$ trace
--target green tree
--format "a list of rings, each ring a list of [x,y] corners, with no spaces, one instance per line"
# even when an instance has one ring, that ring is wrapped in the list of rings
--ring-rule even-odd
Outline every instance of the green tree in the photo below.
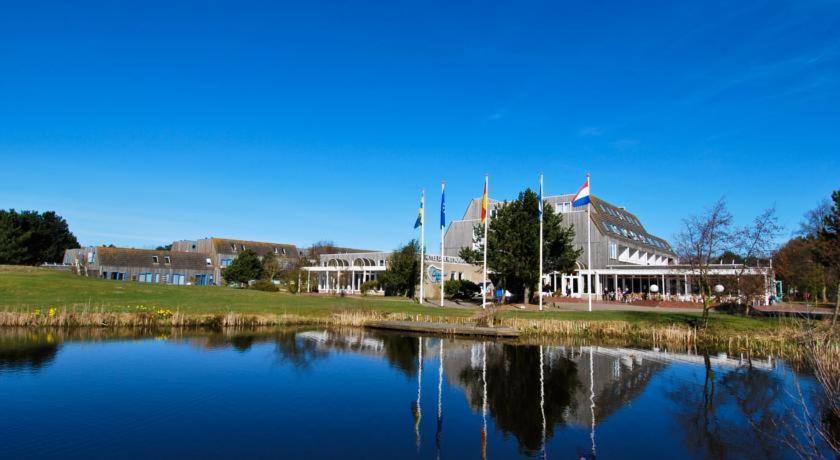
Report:
[[[801,299],[806,292],[815,295],[819,292],[824,292],[826,285],[826,273],[824,267],[815,260],[816,244],[816,239],[812,237],[796,237],[783,244],[774,257],[774,267],[776,278],[784,282],[787,292]]]
[[[167,251],[171,251],[173,246],[172,244],[169,244],[165,245],[157,246],[156,249],[157,250]]]
[[[406,296],[410,298],[414,297],[415,290],[420,280],[419,245],[416,240],[411,240],[409,243],[393,252],[389,258],[387,270],[382,272],[379,278],[380,283],[387,296]]]
[[[224,269],[223,276],[226,281],[230,283],[235,283],[246,284],[252,280],[260,280],[263,276],[263,268],[262,263],[256,252],[251,249],[244,249],[228,267]]]
[[[832,194],[832,203],[828,212],[823,216],[822,223],[817,232],[817,241],[815,255],[817,260],[836,281],[835,308],[834,315],[832,321],[832,328],[836,323],[837,318],[840,311],[840,190],[835,190]]]
[[[41,213],[34,211],[17,211],[12,210],[0,210],[0,264],[37,265],[46,262],[58,262],[62,260],[65,250],[80,247],[76,237],[70,232],[68,224],[63,218],[52,211]]]
[[[263,275],[267,280],[273,280],[280,274],[281,270],[280,263],[278,259],[271,254],[268,254],[263,257],[262,263],[262,267]]]
[[[488,231],[488,269],[496,286],[502,286],[519,298],[529,302],[539,280],[539,198],[533,190],[525,189],[513,202],[506,202],[496,210],[495,214],[490,220]],[[544,228],[543,257],[545,274],[553,271],[570,272],[581,252],[573,246],[574,231],[572,227],[563,225],[561,216],[555,213],[552,206],[544,206],[543,224]],[[474,236],[476,241],[482,242],[477,249],[464,248],[459,255],[470,263],[480,265],[483,261],[483,225],[477,225]]]

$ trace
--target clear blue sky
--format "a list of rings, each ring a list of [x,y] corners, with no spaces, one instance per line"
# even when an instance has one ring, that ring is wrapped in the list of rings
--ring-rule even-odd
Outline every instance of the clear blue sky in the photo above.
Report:
[[[420,189],[429,189],[428,246],[435,249],[439,180],[447,179],[449,218],[460,218],[468,199],[480,195],[484,172],[491,174],[491,196],[504,199],[537,182],[538,171],[546,172],[546,193],[574,192],[591,170],[593,193],[636,212],[652,233],[671,239],[685,217],[725,194],[736,217],[743,222],[775,202],[788,231],[794,230],[802,214],[840,185],[840,4],[836,2],[516,2],[247,2],[6,2],[0,24],[0,208],[54,210],[66,217],[82,243],[152,246],[177,239],[222,236],[305,244],[324,238],[352,247],[389,249],[417,235],[412,228]]]

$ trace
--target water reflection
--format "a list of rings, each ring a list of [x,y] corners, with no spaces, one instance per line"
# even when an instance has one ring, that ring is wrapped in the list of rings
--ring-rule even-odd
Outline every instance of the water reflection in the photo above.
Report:
[[[796,374],[773,360],[756,360],[720,355],[696,355],[611,347],[550,345],[526,346],[515,343],[418,336],[358,329],[330,330],[297,328],[282,330],[175,333],[146,336],[131,332],[85,336],[81,332],[0,331],[0,373],[45,372],[62,359],[59,351],[68,344],[93,340],[125,343],[160,342],[199,353],[232,351],[237,360],[254,359],[256,350],[266,350],[273,364],[329,392],[353,391],[340,400],[360,414],[372,409],[370,394],[382,393],[381,401],[388,400],[388,388],[376,387],[382,379],[378,374],[362,375],[353,372],[373,372],[346,357],[373,357],[393,375],[402,376],[390,386],[400,391],[398,416],[384,421],[388,426],[402,426],[414,452],[404,452],[398,436],[382,441],[393,457],[411,456],[502,457],[515,453],[524,456],[546,458],[553,456],[584,458],[651,455],[667,456],[791,458],[790,444],[808,442],[806,431],[790,420],[803,408],[790,399],[801,391],[809,402],[808,409],[819,415],[820,403],[812,402],[814,386],[809,377]],[[351,390],[316,370],[337,368],[348,381],[366,376],[372,386]],[[347,435],[376,437],[351,417],[342,423]],[[651,427],[638,424],[639,410],[650,419]],[[665,430],[675,436],[655,435],[650,445],[651,430]],[[278,387],[278,409],[288,404]],[[295,423],[279,417],[274,424]],[[319,400],[309,401],[317,412]]]
[[[12,331],[6,334],[0,334],[0,372],[27,371],[36,372],[53,362],[59,350],[59,346],[51,333],[20,331]]]

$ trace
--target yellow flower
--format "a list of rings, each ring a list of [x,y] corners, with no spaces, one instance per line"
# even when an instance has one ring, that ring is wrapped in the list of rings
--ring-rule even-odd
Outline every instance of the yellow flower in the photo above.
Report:
[[[53,307],[49,309],[49,317],[55,317],[56,313],[56,308]]]
[[[41,310],[39,309],[35,309],[33,313],[37,316],[39,316],[41,312]]]

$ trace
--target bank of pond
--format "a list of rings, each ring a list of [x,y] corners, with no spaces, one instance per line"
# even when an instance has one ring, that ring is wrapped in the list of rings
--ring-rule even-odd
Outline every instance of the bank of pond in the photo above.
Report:
[[[0,429],[4,434],[4,455],[10,458],[62,456],[66,458],[113,457],[188,457],[430,458],[520,457],[633,458],[794,458],[804,454],[832,458],[835,454],[820,433],[837,437],[838,424],[825,393],[804,361],[773,354],[687,346],[642,347],[637,344],[573,339],[471,339],[359,328],[306,326],[291,327],[194,329],[178,328],[0,328]]]

